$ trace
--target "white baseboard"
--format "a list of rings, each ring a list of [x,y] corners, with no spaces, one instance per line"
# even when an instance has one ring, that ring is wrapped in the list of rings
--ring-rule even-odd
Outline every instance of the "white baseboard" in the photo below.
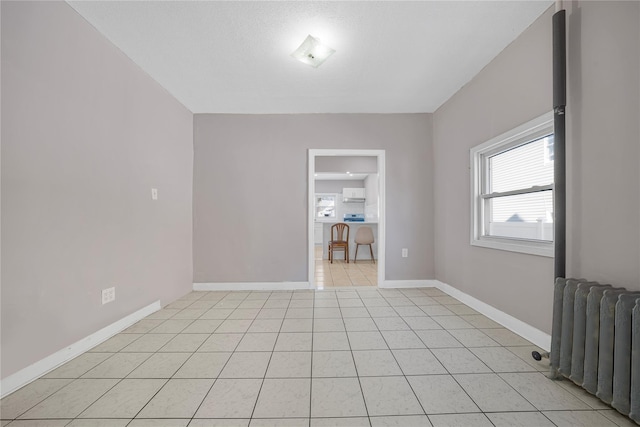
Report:
[[[382,285],[379,286],[379,288],[412,288],[431,287],[435,287],[436,285],[433,280],[385,280]]]
[[[49,356],[48,356],[13,374],[5,378],[0,381],[0,397],[4,397],[35,380],[72,359],[87,351],[142,319],[150,314],[160,310],[161,305],[159,300],[111,324],[88,336]]]
[[[314,289],[309,282],[233,282],[229,283],[193,283],[193,291],[230,291],[263,290],[286,290],[309,289]]]
[[[504,312],[469,295],[445,283],[435,280],[435,287],[455,298],[482,314],[500,324],[506,328],[521,336],[546,351],[550,351],[551,336],[544,332]]]

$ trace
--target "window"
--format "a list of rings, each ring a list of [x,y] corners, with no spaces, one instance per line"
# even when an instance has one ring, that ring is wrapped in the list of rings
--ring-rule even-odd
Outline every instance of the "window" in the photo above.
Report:
[[[554,181],[553,148],[553,113],[548,113],[476,147],[471,150],[472,208],[471,241],[472,245],[553,257],[553,185]]]
[[[336,194],[316,194],[315,200],[316,202],[316,218],[336,218]]]

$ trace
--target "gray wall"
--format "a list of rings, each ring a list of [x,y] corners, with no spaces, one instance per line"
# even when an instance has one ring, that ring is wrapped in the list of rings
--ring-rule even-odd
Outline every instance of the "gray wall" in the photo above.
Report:
[[[567,123],[568,147],[568,216],[571,220],[568,224],[567,273],[572,276],[588,278],[640,290],[640,27],[640,2],[601,2],[581,1],[568,4],[569,62],[569,102]]]
[[[364,188],[365,186],[363,180],[321,180],[315,179],[315,189],[316,193],[336,193],[342,195],[342,193],[344,188]]]
[[[308,149],[336,148],[347,149],[386,149],[387,218],[386,279],[433,279],[433,264],[432,141],[431,114],[372,115],[368,114],[302,115],[194,115],[194,282],[262,282],[307,281],[308,274],[307,209]],[[401,258],[402,247],[409,247],[410,258]],[[322,129],[315,133],[308,129]]]
[[[165,304],[190,291],[192,279],[191,227],[193,144],[192,114],[100,35],[64,2],[1,2],[2,14],[2,297],[2,378],[39,360],[157,300]],[[116,286],[116,301],[101,306],[101,289]],[[150,188],[159,188],[159,201],[151,201]]]
[[[640,116],[639,71],[640,12],[638,2],[575,2],[569,5],[569,44],[568,165],[568,274],[640,289],[640,211],[639,200],[640,134],[637,121]],[[470,211],[469,149],[474,146],[550,110],[552,106],[551,57],[551,11],[548,11],[434,114],[436,277],[445,282],[550,334],[553,276],[553,259],[469,246]]]

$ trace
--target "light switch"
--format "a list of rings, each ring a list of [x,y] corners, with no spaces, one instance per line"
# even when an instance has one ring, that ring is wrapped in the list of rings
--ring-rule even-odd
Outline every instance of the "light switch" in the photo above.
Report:
[[[408,248],[403,248],[402,251],[402,257],[406,258],[407,256],[408,258]]]
[[[152,200],[157,200],[158,198],[158,190],[156,188],[152,188],[151,190]]]

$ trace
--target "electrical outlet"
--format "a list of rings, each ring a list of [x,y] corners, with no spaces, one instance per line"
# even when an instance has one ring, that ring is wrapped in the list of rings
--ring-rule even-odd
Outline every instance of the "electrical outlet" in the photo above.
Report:
[[[102,292],[102,305],[106,304],[115,300],[115,287],[110,287],[112,288],[103,289]]]
[[[407,258],[408,256],[408,248],[403,248],[402,251],[402,256],[403,258]]]
[[[158,198],[158,190],[156,188],[152,188],[151,190],[152,200],[157,200]]]

